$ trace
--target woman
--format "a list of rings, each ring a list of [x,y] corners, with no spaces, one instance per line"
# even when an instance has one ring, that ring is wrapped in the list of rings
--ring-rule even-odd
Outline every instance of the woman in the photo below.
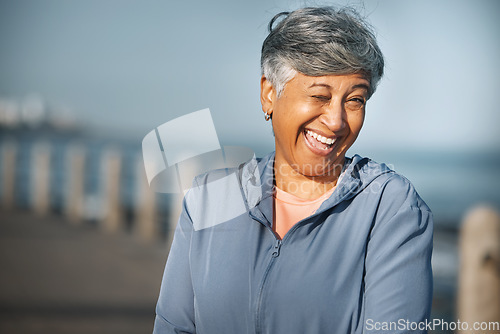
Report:
[[[154,333],[306,333],[425,332],[425,322],[429,317],[432,292],[432,280],[430,260],[432,247],[432,215],[409,181],[386,166],[358,156],[346,158],[346,152],[356,139],[363,124],[366,102],[373,93],[383,73],[383,58],[372,32],[354,11],[328,8],[306,8],[289,13],[278,14],[270,23],[270,33],[262,47],[261,101],[266,120],[271,120],[275,136],[275,152],[262,159],[253,160],[229,172],[216,171],[197,177],[192,188],[186,196],[166,267],[157,308]]]

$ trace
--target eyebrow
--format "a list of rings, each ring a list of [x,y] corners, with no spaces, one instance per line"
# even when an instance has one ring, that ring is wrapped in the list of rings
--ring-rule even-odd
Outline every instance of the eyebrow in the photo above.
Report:
[[[370,86],[366,84],[357,84],[359,85],[355,85],[351,88],[354,90],[359,88],[364,89],[368,92],[372,91],[370,90]]]
[[[352,90],[354,90],[360,88],[364,89],[368,92],[370,92],[370,86],[366,84],[362,83],[364,84],[359,84],[352,86]],[[324,87],[328,89],[329,89],[333,88],[329,85],[324,83],[313,83],[307,88],[320,87]]]
[[[311,84],[308,88],[316,87],[320,87],[331,88],[331,86],[327,84],[321,83],[315,83]]]

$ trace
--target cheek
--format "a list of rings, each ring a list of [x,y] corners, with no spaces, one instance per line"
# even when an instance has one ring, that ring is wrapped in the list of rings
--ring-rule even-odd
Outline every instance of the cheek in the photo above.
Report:
[[[295,133],[311,119],[313,114],[308,106],[306,105],[295,102],[296,103],[284,103],[274,110],[273,115],[273,126],[276,132],[278,130],[289,133]]]
[[[361,129],[363,125],[364,121],[364,112],[359,112],[361,113],[354,114],[349,116],[348,119],[349,126],[351,130],[352,133],[357,135]]]

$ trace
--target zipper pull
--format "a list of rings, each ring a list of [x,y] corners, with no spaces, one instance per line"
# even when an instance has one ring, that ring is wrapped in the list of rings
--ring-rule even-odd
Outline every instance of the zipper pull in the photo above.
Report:
[[[281,241],[282,240],[277,240],[276,244],[275,244],[273,253],[272,254],[273,257],[278,257],[280,253]]]

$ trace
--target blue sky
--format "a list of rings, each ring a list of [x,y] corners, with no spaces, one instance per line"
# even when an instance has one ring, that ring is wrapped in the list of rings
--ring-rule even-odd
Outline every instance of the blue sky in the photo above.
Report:
[[[273,149],[273,139],[269,123],[265,122],[259,103],[260,51],[269,19],[279,11],[294,9],[303,5],[330,4],[335,2],[265,0],[241,2],[229,1],[166,1],[94,0],[78,1],[48,0],[42,1],[30,0],[8,1],[0,0],[0,98],[20,101],[28,94],[40,94],[48,103],[64,105],[72,109],[80,122],[94,129],[111,134],[126,133],[132,138],[140,138],[157,126],[176,117],[209,107],[222,145],[247,145],[259,152]],[[365,152],[375,149],[399,150],[408,148],[420,151],[469,151],[500,148],[500,137],[497,130],[500,119],[497,102],[499,89],[500,19],[500,1],[408,1],[384,0],[359,2],[336,2],[342,4],[352,3],[366,15],[377,31],[379,43],[387,61],[386,75],[368,106],[365,126],[353,150]]]

